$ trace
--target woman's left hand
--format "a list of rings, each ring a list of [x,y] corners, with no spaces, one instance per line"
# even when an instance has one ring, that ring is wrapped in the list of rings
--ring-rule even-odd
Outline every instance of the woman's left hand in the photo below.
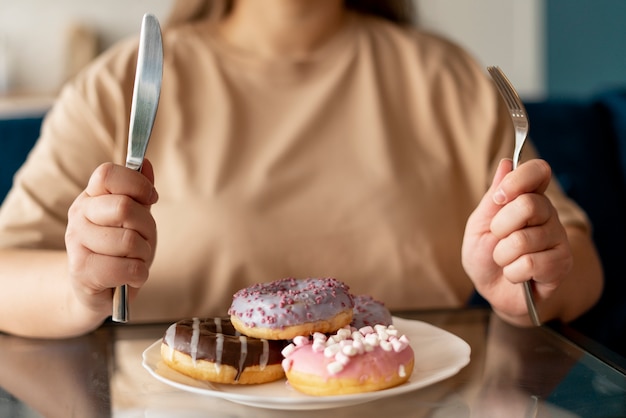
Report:
[[[551,170],[546,161],[534,159],[523,163],[513,172],[511,160],[501,160],[491,186],[467,222],[462,250],[463,265],[479,293],[488,300],[494,310],[510,322],[522,325],[530,325],[521,282],[533,279],[535,297],[538,303],[549,298],[559,286],[572,267],[573,256],[565,229],[559,220],[557,211],[544,193],[551,180]]]

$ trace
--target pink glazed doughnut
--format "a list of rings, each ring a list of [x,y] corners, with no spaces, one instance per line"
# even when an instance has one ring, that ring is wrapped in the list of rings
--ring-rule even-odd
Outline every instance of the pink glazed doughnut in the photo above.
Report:
[[[282,353],[285,358],[282,364],[288,381],[291,386],[302,393],[318,396],[338,395],[377,391],[399,385],[407,381],[411,375],[414,365],[414,353],[406,336],[402,335],[392,326],[378,325],[374,327],[365,327],[358,330],[348,327],[342,328],[335,334],[328,337],[317,332],[312,339],[305,337],[296,337],[290,345],[283,349]]]
[[[272,340],[292,339],[297,336],[310,335],[315,332],[328,333],[333,332],[349,324],[352,319],[354,305],[348,286],[342,282],[333,278],[311,278],[303,279],[288,278],[266,283],[257,284],[234,293],[232,304],[228,311],[233,325],[242,334],[257,338]]]

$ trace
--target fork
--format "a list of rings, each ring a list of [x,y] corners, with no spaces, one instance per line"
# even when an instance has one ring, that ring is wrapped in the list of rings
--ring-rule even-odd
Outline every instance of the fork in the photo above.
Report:
[[[526,110],[517,92],[510,81],[499,67],[490,65],[487,69],[506,104],[515,129],[515,143],[513,159],[513,169],[517,168],[521,151],[525,142],[529,129],[529,122]],[[529,315],[532,322],[535,326],[540,326],[541,322],[535,304],[532,289],[532,278],[523,283],[525,299]]]

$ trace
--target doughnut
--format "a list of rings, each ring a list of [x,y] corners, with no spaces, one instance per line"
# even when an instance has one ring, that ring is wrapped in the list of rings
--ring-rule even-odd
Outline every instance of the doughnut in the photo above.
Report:
[[[232,325],[229,317],[201,319],[197,318],[181,320],[169,326],[163,337],[161,345],[161,358],[170,368],[196,379],[218,383],[239,384],[254,384],[275,381],[285,376],[281,366],[282,357],[281,350],[289,343],[285,341],[270,341],[247,337],[239,334]]]
[[[232,304],[228,311],[234,327],[243,334],[257,338],[285,340],[304,335],[309,335],[315,332],[331,333],[351,323],[353,312],[353,301],[347,285],[334,278],[311,278],[303,279],[287,278],[267,283],[257,284],[240,290],[234,294]]]
[[[379,301],[368,295],[353,295],[354,306],[353,311],[353,317],[351,326],[359,329],[366,326],[383,325],[392,325],[393,322],[391,312],[385,307],[384,303]]]
[[[283,349],[282,353],[285,358],[282,363],[289,385],[298,391],[310,395],[321,396],[351,394],[381,390],[399,385],[407,381],[411,375],[414,365],[414,353],[406,336],[401,334],[392,326],[377,325],[373,327],[369,326],[360,329],[345,327],[328,337],[324,334],[316,333],[312,338],[298,337],[290,344]]]

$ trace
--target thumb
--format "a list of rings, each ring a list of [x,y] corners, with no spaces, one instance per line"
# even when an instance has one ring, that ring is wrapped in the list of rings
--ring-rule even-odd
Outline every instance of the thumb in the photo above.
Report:
[[[498,166],[490,187],[485,194],[474,212],[474,215],[484,219],[488,224],[493,217],[501,208],[504,196],[500,196],[499,187],[501,182],[508,173],[512,171],[512,161],[509,159],[502,159]]]
[[[154,172],[153,167],[150,161],[146,158],[145,158],[142,164],[141,171],[141,172],[145,177],[149,179],[149,180],[154,186]]]

